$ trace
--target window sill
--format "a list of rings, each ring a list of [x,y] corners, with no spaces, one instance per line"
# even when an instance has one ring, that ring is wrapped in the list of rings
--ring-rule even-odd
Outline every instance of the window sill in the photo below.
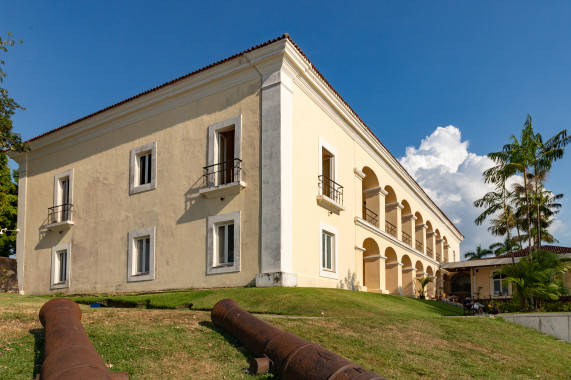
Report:
[[[66,220],[66,221],[52,223],[45,226],[48,230],[58,232],[69,229],[74,225],[74,222],[70,220]]]
[[[342,211],[345,211],[345,207],[325,195],[319,194],[316,199],[317,199],[317,203],[321,206],[334,213],[338,214]]]
[[[240,272],[240,267],[235,263],[231,265],[224,265],[214,266],[207,269],[207,275],[215,274],[219,274],[236,272]]]
[[[320,273],[320,277],[328,278],[337,280],[339,278],[337,272],[336,272],[322,268],[321,267]]]
[[[68,282],[63,282],[65,283],[55,283],[51,285],[51,289],[58,289],[69,288],[69,286]]]
[[[246,187],[246,183],[242,181],[238,181],[227,184],[217,186],[213,186],[199,190],[199,193],[209,199],[216,198],[239,193]]]

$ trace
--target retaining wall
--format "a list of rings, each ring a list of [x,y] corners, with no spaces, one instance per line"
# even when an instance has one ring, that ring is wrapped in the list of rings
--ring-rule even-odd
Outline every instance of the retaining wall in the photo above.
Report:
[[[532,328],[542,333],[548,334],[571,343],[571,313],[531,313],[529,314],[502,314],[501,317],[507,320],[521,325],[525,327]]]

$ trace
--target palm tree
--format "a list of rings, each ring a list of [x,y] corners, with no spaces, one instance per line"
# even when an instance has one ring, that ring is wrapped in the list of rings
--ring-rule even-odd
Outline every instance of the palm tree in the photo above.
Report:
[[[570,293],[569,289],[564,285],[563,278],[564,274],[571,270],[571,261],[568,259],[562,259],[560,255],[549,251],[539,250],[535,252],[534,258],[527,256],[521,259],[518,263],[501,267],[497,273],[501,274],[512,286],[514,299],[519,300],[522,310],[529,310],[531,306],[539,307],[541,302],[546,299],[555,300],[562,296]]]
[[[428,284],[432,282],[432,280],[430,277],[426,276],[422,278],[417,278],[417,282],[418,280],[421,287],[421,288],[419,291],[419,295],[420,297],[424,297],[425,295],[425,288]]]
[[[495,256],[498,256],[512,251],[521,249],[521,246],[514,240],[516,239],[509,239],[506,237],[503,242],[498,242],[494,243],[489,246],[489,250],[491,250]]]
[[[469,260],[479,259],[484,257],[493,253],[490,249],[484,248],[481,247],[480,243],[476,248],[476,252],[472,251],[465,253],[465,257]]]

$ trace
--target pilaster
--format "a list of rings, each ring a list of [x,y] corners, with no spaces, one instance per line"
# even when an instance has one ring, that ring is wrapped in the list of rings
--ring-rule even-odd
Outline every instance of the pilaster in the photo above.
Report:
[[[388,204],[385,205],[385,213],[387,214],[385,217],[389,222],[395,225],[396,229],[396,237],[400,240],[402,228],[401,213],[404,206],[398,202],[394,203]],[[384,229],[385,226],[380,226],[379,229]]]
[[[24,157],[20,158],[18,172],[19,170],[18,195],[18,203],[17,226],[19,230],[16,240],[17,277],[18,283],[18,289],[20,294],[25,294],[24,282],[25,266],[25,243],[26,223],[27,173],[27,153]]]
[[[416,215],[410,214],[408,215],[402,215],[401,218],[402,228],[402,232],[406,232],[410,237],[411,240],[410,245],[413,249],[415,247],[415,243],[416,239],[414,227],[416,223],[414,223],[417,219]],[[404,236],[402,236],[400,240],[404,242]]]
[[[261,171],[261,196],[262,202],[261,209],[261,273],[256,276],[256,286],[297,286],[297,275],[292,273],[293,262],[292,241],[293,228],[292,215],[292,183],[293,175],[292,162],[293,148],[292,101],[293,85],[292,79],[281,65],[281,58],[275,66],[258,67],[263,76],[261,90],[261,150],[262,154]]]
[[[419,224],[415,226],[415,235],[416,235],[421,238],[419,240],[422,244],[422,248],[421,252],[426,255],[427,255],[427,244],[426,231],[429,227],[425,224]]]

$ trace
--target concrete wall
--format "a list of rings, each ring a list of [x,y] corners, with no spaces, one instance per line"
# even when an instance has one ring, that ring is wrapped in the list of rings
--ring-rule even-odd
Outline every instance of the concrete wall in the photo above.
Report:
[[[532,313],[528,314],[502,314],[501,317],[507,320],[521,325],[525,327],[532,328],[542,333],[547,334],[568,342],[571,343],[571,313]]]

